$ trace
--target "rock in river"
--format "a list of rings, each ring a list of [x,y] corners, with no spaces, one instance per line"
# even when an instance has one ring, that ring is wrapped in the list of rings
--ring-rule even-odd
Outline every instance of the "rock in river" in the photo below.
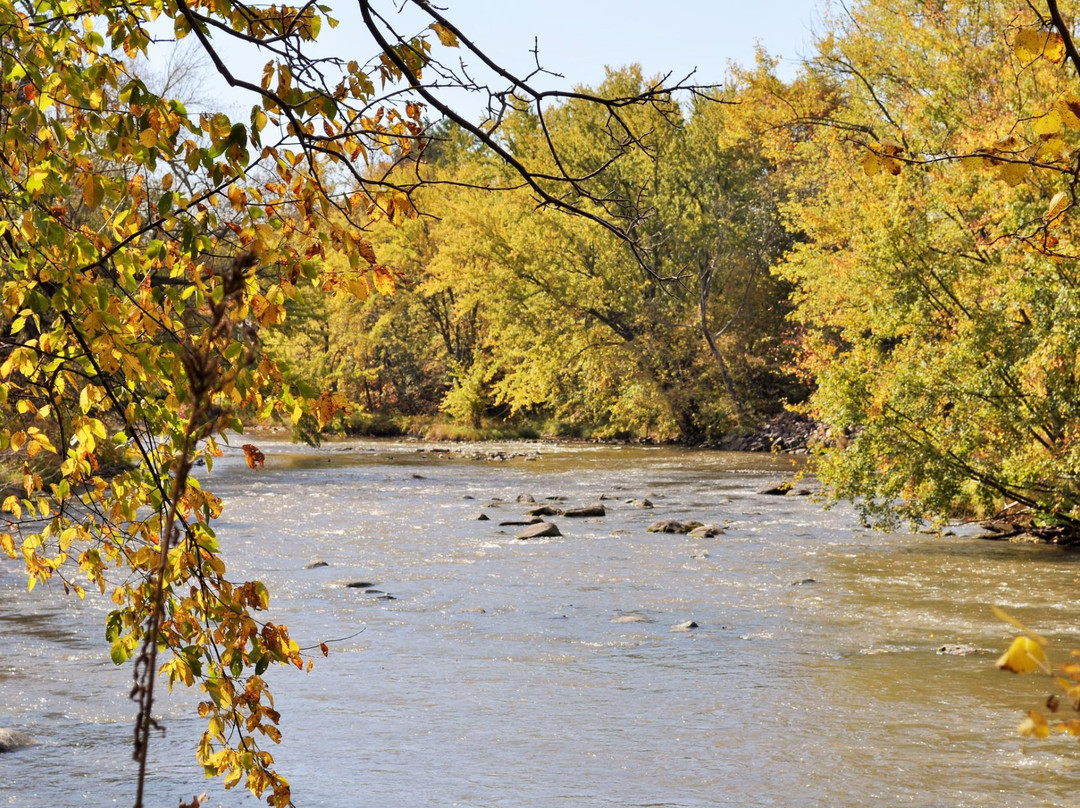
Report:
[[[319,559],[314,559],[304,566],[304,570],[326,567],[330,565],[323,560]]]
[[[672,519],[656,520],[646,528],[646,532],[655,533],[667,533],[684,534],[689,533],[695,529],[704,526],[703,523],[695,521],[688,521],[684,522]]]
[[[602,517],[606,515],[606,510],[602,504],[598,503],[595,504],[566,510],[563,515],[569,518]]]
[[[935,652],[940,655],[950,655],[961,656],[985,654],[995,653],[989,649],[982,648],[969,644],[946,644],[939,647]]]
[[[691,620],[673,625],[669,630],[673,632],[686,632],[698,628],[699,626],[695,621]]]
[[[15,751],[32,745],[36,742],[30,735],[18,731],[2,728],[0,728],[0,753]]]
[[[542,521],[527,527],[515,535],[516,539],[523,540],[541,537],[547,537],[562,536],[561,532],[555,524]]]
[[[710,538],[726,534],[724,530],[715,525],[702,525],[702,526],[694,528],[689,532],[689,536],[696,538]]]
[[[527,515],[535,517],[548,516],[556,516],[564,514],[562,510],[548,505],[544,505],[526,511]]]

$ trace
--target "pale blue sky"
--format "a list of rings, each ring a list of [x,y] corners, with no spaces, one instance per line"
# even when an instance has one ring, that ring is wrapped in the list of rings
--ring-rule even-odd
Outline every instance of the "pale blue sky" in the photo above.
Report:
[[[639,62],[649,77],[670,71],[674,81],[697,69],[694,79],[696,83],[720,83],[730,62],[751,65],[759,41],[771,55],[781,57],[778,73],[786,79],[795,75],[800,57],[810,55],[826,0],[531,0],[433,0],[445,9],[445,15],[497,62],[522,76],[533,68],[533,39],[538,40],[543,67],[566,78],[545,77],[533,83],[546,89],[569,89],[578,85],[594,86],[603,80],[605,66],[617,67]],[[323,0],[335,8],[333,15],[342,21],[336,29],[323,28],[319,51],[364,63],[377,51],[370,37],[362,28],[354,0]],[[401,0],[389,0],[376,4],[402,34],[413,34],[426,25],[416,13],[404,18],[395,11]],[[222,52],[232,68],[249,80],[258,82],[265,56]],[[222,106],[249,109],[251,97],[214,86],[217,78],[210,75],[204,89]],[[481,99],[454,100],[470,118],[480,114]],[[456,58],[456,52],[442,50],[438,57]]]
[[[524,73],[534,64],[530,52],[537,37],[544,68],[563,74],[569,84],[594,84],[602,80],[604,65],[619,66],[637,62],[650,74],[671,71],[678,79],[696,67],[702,81],[720,81],[729,61],[752,64],[756,41],[760,41],[770,53],[784,57],[780,70],[785,78],[794,75],[797,57],[809,54],[825,0],[577,0],[511,0],[505,3],[488,0],[436,0],[436,5],[445,6],[445,15],[499,62]],[[335,50],[349,46],[350,3],[331,0],[343,22],[327,44]]]

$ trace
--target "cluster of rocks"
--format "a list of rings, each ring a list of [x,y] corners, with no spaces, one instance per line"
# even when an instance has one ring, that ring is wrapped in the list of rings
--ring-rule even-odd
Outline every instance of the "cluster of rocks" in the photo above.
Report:
[[[1074,545],[1080,542],[1080,532],[1075,526],[1038,524],[1032,515],[1026,512],[1010,514],[998,519],[984,521],[979,524],[987,532],[977,537],[986,540],[996,540],[1017,543]]]
[[[776,485],[768,487],[759,491],[759,495],[768,496],[808,496],[813,492],[808,488],[797,488],[791,481],[785,481]]]
[[[710,538],[724,534],[723,530],[715,525],[708,525],[694,520],[682,521],[671,519],[661,519],[653,522],[646,528],[646,532],[653,533],[687,534],[695,538]]]
[[[391,601],[396,600],[396,597],[378,588],[376,583],[363,580],[352,580],[337,583],[348,589],[356,590],[365,595],[370,596],[372,600]],[[331,566],[327,562],[321,559],[313,559],[303,566],[305,570],[309,570],[323,568]]]
[[[466,459],[475,461],[496,462],[502,462],[513,460],[537,461],[541,458],[540,452],[535,450],[525,451],[510,451],[502,449],[492,449],[484,450],[473,448],[420,447],[416,449],[416,453],[428,457],[437,457],[443,459]]]
[[[603,501],[610,501],[615,498],[603,493],[596,502],[576,507],[563,507],[559,504],[566,498],[559,496],[546,497],[543,503],[539,503],[532,494],[523,493],[516,496],[516,503],[523,505],[533,505],[525,511],[525,518],[504,520],[497,523],[501,527],[518,527],[523,528],[514,537],[520,540],[563,535],[557,524],[544,518],[559,517],[570,519],[591,518],[604,518],[608,513]],[[657,533],[688,534],[696,538],[710,538],[725,534],[720,527],[693,520],[682,521],[673,519],[661,519],[653,522],[646,528],[646,532]],[[627,505],[644,510],[654,509],[654,505],[648,498],[629,498],[622,501]],[[496,498],[488,503],[488,507],[499,507],[503,501]],[[490,517],[482,512],[475,517],[479,521],[490,521]]]
[[[794,454],[807,454],[812,446],[822,443],[829,443],[833,438],[823,426],[804,415],[792,412],[783,412],[751,431],[742,430],[729,433],[709,447],[727,451],[764,452],[782,452]]]

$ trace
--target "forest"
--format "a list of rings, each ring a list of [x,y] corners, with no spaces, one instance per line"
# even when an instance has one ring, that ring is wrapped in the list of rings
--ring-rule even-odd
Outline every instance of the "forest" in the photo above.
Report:
[[[543,437],[721,446],[787,412],[815,423],[812,468],[831,498],[853,501],[866,522],[885,528],[981,519],[1046,540],[1071,541],[1080,535],[1080,272],[1076,210],[1080,165],[1080,61],[1072,12],[1054,0],[860,0],[830,9],[811,56],[792,80],[779,79],[769,54],[710,83],[669,83],[634,66],[613,66],[601,85],[551,93],[498,69],[495,85],[479,87],[454,64],[484,55],[445,11],[416,0],[422,31],[405,36],[370,2],[359,3],[373,59],[365,64],[312,54],[321,28],[337,24],[330,6],[257,5],[223,0],[47,0],[0,3],[0,464],[4,480],[0,548],[33,587],[49,583],[79,597],[94,589],[113,599],[106,632],[114,662],[134,665],[138,755],[144,768],[157,678],[202,688],[206,729],[196,755],[207,771],[287,806],[290,788],[264,745],[281,737],[263,675],[270,665],[312,666],[286,628],[259,619],[271,596],[262,582],[231,580],[212,525],[224,503],[192,475],[233,441],[257,471],[263,452],[234,433],[278,424],[305,441],[338,434],[442,438]],[[161,34],[188,43],[229,85],[250,95],[249,117],[195,110],[171,82],[146,70]],[[446,85],[486,92],[492,116],[476,123],[439,95]],[[265,64],[260,81],[234,75],[220,54],[247,47]]]

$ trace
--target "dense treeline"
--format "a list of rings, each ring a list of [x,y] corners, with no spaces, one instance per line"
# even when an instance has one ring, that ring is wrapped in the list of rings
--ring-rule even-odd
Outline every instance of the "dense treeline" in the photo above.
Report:
[[[769,270],[794,241],[781,222],[772,164],[726,120],[745,113],[736,106],[662,99],[612,120],[606,111],[573,100],[549,112],[543,125],[535,114],[514,111],[503,124],[502,136],[521,159],[540,160],[549,136],[558,142],[569,172],[581,178],[598,209],[611,199],[614,210],[600,211],[632,222],[640,253],[595,223],[538,205],[527,189],[493,192],[514,183],[505,164],[477,149],[474,140],[453,125],[436,126],[422,155],[430,183],[414,196],[423,216],[399,226],[383,221],[369,232],[377,253],[399,273],[395,295],[338,301],[319,289],[308,290],[293,306],[277,350],[313,387],[331,386],[365,413],[339,423],[385,428],[386,416],[430,416],[460,424],[459,435],[496,420],[560,435],[671,438],[692,442],[709,441],[802,397],[806,390],[791,375],[793,345],[786,320],[788,284]],[[638,69],[615,71],[595,93],[610,97],[640,94],[649,87]],[[603,168],[626,139],[638,140],[648,153],[609,169]],[[406,159],[399,172],[413,170]]]

